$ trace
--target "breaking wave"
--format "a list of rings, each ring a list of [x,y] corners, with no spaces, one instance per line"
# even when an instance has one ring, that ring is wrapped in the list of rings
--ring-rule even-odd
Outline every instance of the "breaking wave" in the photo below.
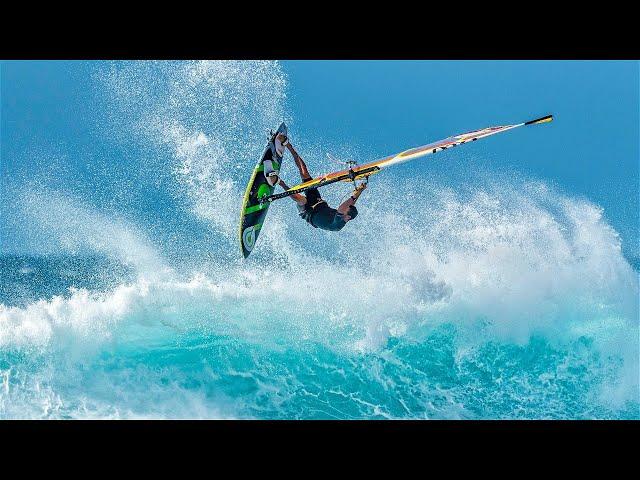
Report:
[[[46,294],[37,291],[42,282],[25,280],[31,301],[0,297],[0,418],[528,418],[639,418],[638,274],[622,255],[619,235],[608,225],[601,208],[585,199],[571,197],[542,182],[472,171],[474,180],[457,185],[394,178],[392,173],[372,182],[363,199],[359,218],[338,235],[309,228],[297,219],[293,202],[274,203],[257,248],[247,262],[239,259],[236,227],[248,167],[260,155],[265,131],[284,119],[312,170],[319,168],[319,139],[296,139],[295,123],[285,115],[287,78],[278,62],[124,62],[101,67],[94,76],[120,140],[139,144],[154,167],[168,174],[174,215],[187,216],[192,227],[188,236],[176,236],[175,228],[150,227],[145,215],[123,215],[95,204],[92,198],[26,182],[15,189],[16,218],[32,236],[43,235],[59,256],[98,255],[131,271],[103,268],[114,282],[93,281],[80,288],[72,284]],[[24,259],[19,275],[61,275],[61,269],[38,257]],[[293,177],[296,171],[286,159],[282,175]],[[337,189],[326,194],[335,203],[345,192]],[[333,152],[347,147],[324,145]]]

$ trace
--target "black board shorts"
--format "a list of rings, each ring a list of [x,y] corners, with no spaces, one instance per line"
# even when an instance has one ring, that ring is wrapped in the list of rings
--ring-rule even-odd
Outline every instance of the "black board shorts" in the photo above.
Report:
[[[338,231],[342,229],[346,223],[336,209],[329,207],[325,201],[316,207],[311,218],[311,223],[316,227],[324,230],[333,231]]]
[[[324,200],[322,200],[317,189],[311,189],[306,192],[307,204],[309,209],[309,223],[317,228],[330,231],[340,231],[346,224],[346,223],[336,209],[331,208]],[[308,194],[312,191],[311,195]]]
[[[311,207],[322,200],[321,196],[317,188],[311,188],[305,192],[305,196],[307,200],[307,204]]]
[[[346,223],[338,212],[334,209],[328,206],[327,202],[323,200],[317,188],[312,188],[305,191],[305,196],[307,200],[305,207],[306,212],[303,217],[314,227],[330,231],[338,231],[342,229]],[[308,178],[303,181],[308,181]]]

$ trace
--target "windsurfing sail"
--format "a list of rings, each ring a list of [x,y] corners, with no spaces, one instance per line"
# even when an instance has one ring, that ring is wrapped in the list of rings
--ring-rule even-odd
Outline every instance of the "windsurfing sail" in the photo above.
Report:
[[[348,182],[368,177],[388,167],[413,160],[473,141],[520,127],[551,122],[553,118],[552,114],[543,117],[517,124],[491,127],[455,135],[433,143],[411,149],[371,162],[317,177],[292,187],[287,191],[263,197],[258,201],[262,203],[272,201],[305,191],[311,188],[317,188],[341,181]]]

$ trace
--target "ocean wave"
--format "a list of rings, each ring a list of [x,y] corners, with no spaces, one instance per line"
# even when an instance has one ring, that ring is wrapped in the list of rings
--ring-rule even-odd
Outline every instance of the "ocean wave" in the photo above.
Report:
[[[373,178],[359,205],[360,216],[339,234],[312,229],[297,217],[293,203],[286,199],[272,205],[257,247],[246,262],[240,259],[236,228],[244,185],[262,142],[240,142],[239,138],[258,138],[285,117],[286,78],[277,62],[149,62],[116,64],[95,73],[112,111],[116,135],[167,155],[157,166],[171,173],[171,194],[187,208],[176,213],[208,227],[181,237],[148,225],[144,214],[126,216],[94,204],[93,199],[36,183],[15,187],[14,224],[64,256],[101,254],[132,269],[134,275],[94,288],[75,288],[16,305],[0,304],[0,417],[107,418],[223,417],[262,418],[639,418],[638,275],[622,255],[620,239],[596,204],[562,193],[545,183],[498,174],[484,175],[466,165],[470,180],[451,186],[434,179]],[[295,139],[303,152],[316,152],[316,139]],[[335,204],[345,192],[337,187],[326,198]],[[282,175],[293,176],[293,164],[285,162]],[[211,245],[206,256],[195,245]]]

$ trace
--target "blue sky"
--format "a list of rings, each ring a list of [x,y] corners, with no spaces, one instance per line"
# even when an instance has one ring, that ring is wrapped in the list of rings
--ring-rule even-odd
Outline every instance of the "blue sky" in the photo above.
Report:
[[[487,139],[482,147],[482,169],[496,172],[515,171],[527,177],[552,183],[569,194],[585,197],[603,207],[608,220],[622,236],[625,252],[638,257],[638,222],[640,142],[640,75],[638,62],[597,61],[283,61],[282,65],[288,77],[288,109],[298,135],[325,139],[328,144],[354,145],[372,159],[468,130],[507,123],[516,123],[550,113],[555,115],[554,123]],[[91,62],[3,62],[0,74],[2,102],[1,120],[2,176],[8,178],[47,168],[42,159],[53,154],[68,154],[76,177],[81,178],[92,158],[100,157],[122,162],[122,149],[96,133],[96,119],[106,116],[95,96]],[[425,172],[414,167],[401,167],[400,175],[430,175],[455,167],[454,163]],[[444,152],[442,159],[450,159],[455,152]]]
[[[483,166],[491,171],[516,171],[530,178],[543,180],[558,186],[569,194],[584,196],[603,207],[607,218],[623,238],[625,250],[637,256],[640,143],[639,62],[587,61],[458,61],[417,62],[411,61],[311,62],[283,62],[293,88],[290,99],[298,126],[309,133],[315,129],[340,142],[371,143],[373,152],[381,156],[457,133],[486,126],[520,122],[550,113],[556,117],[553,123],[488,139],[482,144]],[[461,154],[459,149],[449,155]]]

